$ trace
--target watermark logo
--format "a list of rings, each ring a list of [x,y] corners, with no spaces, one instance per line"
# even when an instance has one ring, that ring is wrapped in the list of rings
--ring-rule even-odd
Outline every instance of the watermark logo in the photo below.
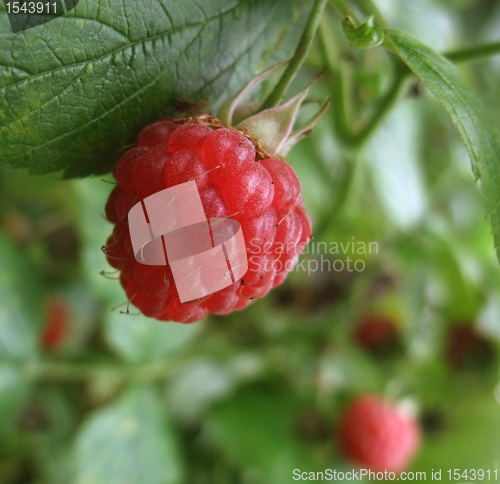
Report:
[[[136,260],[141,264],[152,265],[170,265],[181,303],[209,295],[231,285],[242,278],[248,269],[248,263],[245,243],[240,225],[237,221],[226,218],[213,218],[207,219],[195,181],[191,181],[162,190],[152,195],[133,206],[128,215],[129,230]]]
[[[41,1],[23,0],[19,1],[7,0],[3,0],[4,2],[13,33],[20,32],[44,24],[61,16],[65,13],[73,9],[80,0],[49,0]]]
[[[262,245],[260,239],[251,239],[248,248],[250,270],[264,272],[269,269],[268,263],[271,258],[273,268],[278,272],[285,271],[289,272],[293,270],[306,272],[308,276],[316,272],[361,272],[365,270],[366,263],[363,257],[378,254],[379,247],[377,242],[356,241],[353,236],[351,241],[339,242],[316,242],[313,237],[311,241],[297,244],[293,243],[283,243],[279,242],[273,243],[267,242]],[[288,254],[284,261],[281,254]],[[338,258],[332,258],[335,254]],[[300,254],[304,257],[299,259]]]

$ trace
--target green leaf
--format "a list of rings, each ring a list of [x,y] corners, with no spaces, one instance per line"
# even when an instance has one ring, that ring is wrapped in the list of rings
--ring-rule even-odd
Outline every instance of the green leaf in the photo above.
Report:
[[[268,46],[283,45],[283,39],[277,40],[293,18],[294,11],[303,4],[298,0],[291,9],[289,0],[257,1],[213,0],[205,3],[194,0],[153,0],[146,2],[124,0],[118,4],[109,0],[81,2],[64,16],[38,27],[12,34],[5,9],[0,10],[0,149],[3,159],[15,167],[29,168],[34,175],[63,169],[66,177],[84,176],[108,171],[120,154],[120,149],[134,141],[140,129],[149,123],[171,112],[182,96],[191,101],[208,100],[212,108],[217,109],[227,96],[238,91],[273,53]]]
[[[150,389],[145,387],[131,388],[116,402],[104,409],[97,412],[87,420],[77,438],[75,450],[76,476],[73,484],[174,484],[182,482],[183,472],[175,436],[171,427],[167,421],[162,405],[155,393]]]
[[[236,365],[228,364],[224,365],[211,358],[205,356],[201,356],[182,366],[169,381],[167,397],[170,407],[177,417],[188,421],[196,420],[203,416],[205,410],[215,402],[223,400],[232,394],[237,382],[236,377],[232,372]]]
[[[347,391],[356,392],[379,392],[383,390],[384,386],[384,381],[383,374],[379,367],[375,366],[371,358],[363,352],[356,348],[351,348],[345,347],[331,355],[326,356],[321,363],[319,368],[319,372],[332,388],[340,388]]]
[[[198,333],[202,327],[200,324],[192,325],[185,325],[176,323],[162,322],[142,316],[132,317],[122,314],[117,311],[107,311],[104,330],[106,338],[114,349],[128,361],[138,363],[158,360],[166,357],[174,353],[190,342]]]
[[[484,394],[479,393],[467,394],[470,390],[464,388],[464,393],[448,408],[443,409],[445,423],[442,429],[434,435],[428,436],[422,449],[413,465],[412,470],[425,470],[428,474],[431,469],[443,469],[442,481],[448,481],[447,469],[497,469],[498,456],[500,452],[500,444],[498,438],[500,430],[500,415],[498,403],[491,392]]]
[[[500,259],[500,138],[498,133],[487,119],[478,96],[461,83],[458,71],[450,62],[428,47],[404,33],[394,30],[388,30],[385,37],[390,40],[394,48],[402,59],[428,87],[444,106],[465,143],[471,159],[473,172],[476,178],[481,180],[481,185],[485,201],[487,215],[490,217],[497,255]]]
[[[209,428],[216,440],[228,456],[246,469],[259,477],[258,482],[281,484],[292,482],[292,469],[318,470],[318,466],[310,451],[299,443],[296,438],[296,427],[300,410],[300,403],[293,395],[280,391],[255,387],[251,387],[241,391],[233,398],[214,408],[208,418]]]

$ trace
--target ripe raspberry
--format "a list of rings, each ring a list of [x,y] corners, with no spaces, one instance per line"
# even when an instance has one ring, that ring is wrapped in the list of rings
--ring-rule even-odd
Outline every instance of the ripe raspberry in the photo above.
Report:
[[[48,351],[53,351],[60,347],[66,338],[69,327],[69,323],[70,317],[68,305],[62,300],[57,298],[50,298],[48,301],[46,315],[42,329],[41,340],[41,344],[44,349]]]
[[[399,472],[406,468],[416,453],[420,443],[420,427],[416,421],[393,404],[373,395],[363,395],[350,404],[341,421],[338,436],[340,447],[346,457],[358,464],[366,467],[376,472],[380,471]]]
[[[374,355],[386,355],[396,348],[399,342],[398,331],[394,323],[390,318],[383,316],[365,316],[359,323],[355,329],[353,336],[354,340],[358,345]]]
[[[449,366],[455,371],[472,370],[482,370],[487,368],[493,361],[495,357],[495,353],[492,344],[486,338],[476,331],[472,325],[465,323],[455,325],[451,328],[447,343],[446,354],[446,360]]]
[[[186,121],[167,118],[149,126],[140,133],[138,145],[124,154],[115,167],[114,175],[118,185],[111,193],[106,206],[106,217],[116,226],[105,247],[108,263],[121,271],[120,280],[130,301],[146,315],[160,320],[190,323],[203,318],[207,313],[226,314],[246,307],[253,299],[262,297],[284,280],[297,261],[299,254],[311,237],[311,223],[302,205],[299,182],[293,169],[284,161],[267,157],[261,148],[256,150],[251,140],[240,131],[223,125],[212,117]],[[141,264],[135,260],[128,228],[127,214],[133,205],[154,193],[190,180],[196,180],[206,218],[231,217],[240,223],[247,248],[249,269],[240,281],[204,298],[181,304],[170,266],[149,266]],[[163,246],[151,242],[144,250],[163,250]]]
[[[138,140],[138,147],[147,146],[154,146],[160,144],[164,144],[168,145],[170,134],[179,127],[173,118],[168,117],[160,120],[144,128],[139,135]]]

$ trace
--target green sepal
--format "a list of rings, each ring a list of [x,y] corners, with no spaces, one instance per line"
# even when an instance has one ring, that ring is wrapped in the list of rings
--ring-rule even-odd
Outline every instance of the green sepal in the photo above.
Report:
[[[257,86],[274,73],[286,65],[291,61],[285,61],[287,62],[280,63],[273,66],[254,78],[233,98],[227,101],[220,109],[217,116],[218,119],[225,124],[232,125],[233,117],[238,107],[249,95]],[[254,104],[256,103],[251,103],[252,108],[259,107]]]
[[[247,128],[251,134],[260,140],[266,152],[273,156],[277,155],[280,149],[285,145],[288,140],[290,135],[299,111],[311,87],[318,79],[317,76],[308,86],[295,96],[281,105],[263,111],[248,118],[238,125],[237,128]]]
[[[302,126],[296,130],[291,133],[286,141],[283,145],[279,150],[278,154],[281,156],[286,157],[289,152],[294,145],[303,138],[309,134],[324,115],[328,109],[331,101],[329,97],[317,113],[307,122]]]

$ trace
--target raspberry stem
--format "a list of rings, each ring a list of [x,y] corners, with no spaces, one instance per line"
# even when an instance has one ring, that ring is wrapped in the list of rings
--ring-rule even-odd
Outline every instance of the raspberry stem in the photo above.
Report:
[[[395,61],[395,70],[391,84],[384,95],[378,101],[372,116],[358,131],[354,131],[351,126],[351,104],[345,76],[345,66],[340,66],[332,51],[332,41],[329,35],[327,23],[323,22],[320,27],[320,38],[327,65],[327,74],[329,78],[329,83],[333,88],[331,94],[335,108],[332,112],[333,120],[339,139],[346,147],[358,149],[362,147],[385,118],[399,99],[404,88],[408,77],[411,72],[404,64],[397,59]]]
[[[321,17],[328,0],[316,0],[295,52],[294,56],[281,77],[277,84],[258,110],[262,111],[277,106],[283,98],[288,88],[302,65],[308,54],[313,42],[320,23]]]
[[[494,43],[489,43],[471,47],[459,50],[446,53],[443,55],[451,61],[456,63],[465,61],[487,57],[494,55],[500,54],[500,42],[492,42]]]
[[[362,12],[366,17],[373,15],[374,16],[375,24],[378,28],[386,29],[389,26],[372,0],[353,0],[353,2]]]
[[[35,363],[27,363],[21,366],[21,371],[30,379],[40,381],[79,381],[86,380],[101,375],[113,374],[126,380],[139,381],[149,381],[160,380],[166,378],[177,371],[185,362],[183,359],[171,360],[172,359],[148,364],[136,365],[106,362],[78,363],[68,363],[57,361],[38,361]]]

